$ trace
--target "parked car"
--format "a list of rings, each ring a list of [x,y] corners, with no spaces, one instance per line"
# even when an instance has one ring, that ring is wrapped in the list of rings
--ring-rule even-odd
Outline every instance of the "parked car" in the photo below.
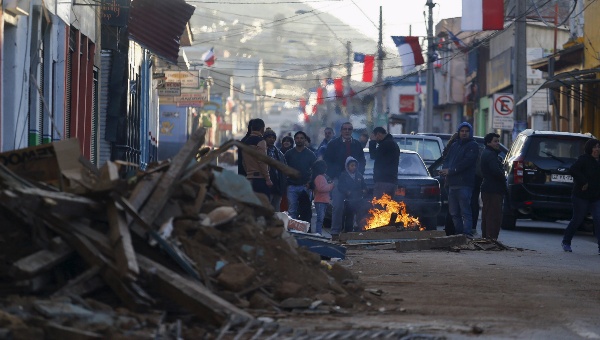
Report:
[[[504,168],[506,172],[508,192],[504,202],[502,229],[511,230],[515,228],[516,220],[523,218],[548,221],[567,220],[571,218],[572,214],[571,196],[573,184],[573,179],[569,172],[571,166],[584,151],[584,145],[591,138],[595,138],[590,134],[586,134],[550,131],[539,131],[528,129],[518,135],[504,161]]]
[[[448,202],[447,191],[443,189],[445,182],[445,177],[439,176],[439,171],[442,167],[442,161],[443,160],[439,159],[431,165],[430,165],[428,169],[433,178],[438,180],[442,188],[441,192],[442,200],[442,208],[440,214],[438,214],[438,225],[443,225],[445,222],[446,215],[448,212]],[[435,136],[441,138],[445,147],[453,134],[435,133],[418,133],[418,134]],[[485,144],[484,137],[480,136],[473,136],[474,139],[479,145],[481,151],[485,148]],[[500,149],[499,158],[504,159],[509,150],[500,142]]]
[[[438,137],[434,136],[428,136],[416,134],[392,134],[393,138],[401,149],[414,151],[418,153],[426,165],[429,166],[435,162],[440,157],[444,147],[442,140]]]
[[[422,226],[429,230],[436,230],[436,217],[441,208],[440,186],[438,181],[431,177],[421,157],[416,152],[409,150],[401,150],[400,158],[398,168],[398,187],[393,200],[405,202],[408,214],[418,217]],[[373,176],[374,161],[370,157],[368,148],[364,148],[366,163],[364,178],[368,190],[367,197],[372,197],[374,183]]]
[[[438,137],[442,140],[444,147],[446,146],[452,135],[453,134],[437,133],[416,133],[419,135],[423,135],[434,136]],[[508,149],[504,144],[500,143],[500,151],[499,155],[503,160],[507,153],[508,153]],[[481,147],[485,147],[484,137],[482,136],[474,136],[475,141],[477,141],[480,146]]]

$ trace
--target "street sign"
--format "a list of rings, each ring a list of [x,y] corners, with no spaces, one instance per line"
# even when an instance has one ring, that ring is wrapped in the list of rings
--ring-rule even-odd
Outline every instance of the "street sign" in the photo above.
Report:
[[[505,93],[499,93],[493,95],[492,100],[492,127],[495,129],[512,130],[514,125],[514,98],[513,94]]]
[[[175,82],[162,82],[162,83],[158,85],[157,90],[159,96],[180,96],[181,94],[181,83]]]

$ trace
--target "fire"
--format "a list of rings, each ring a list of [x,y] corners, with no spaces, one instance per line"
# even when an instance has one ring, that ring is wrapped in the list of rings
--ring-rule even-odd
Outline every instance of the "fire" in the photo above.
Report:
[[[419,219],[411,216],[406,211],[406,205],[402,202],[395,202],[389,195],[385,194],[380,198],[374,197],[371,202],[374,206],[377,205],[382,206],[384,210],[376,208],[370,209],[369,212],[371,215],[367,220],[366,230],[385,226],[390,224],[390,220],[392,213],[397,213],[396,223],[402,222],[403,226],[408,229],[417,228],[420,230],[425,230],[420,225]]]

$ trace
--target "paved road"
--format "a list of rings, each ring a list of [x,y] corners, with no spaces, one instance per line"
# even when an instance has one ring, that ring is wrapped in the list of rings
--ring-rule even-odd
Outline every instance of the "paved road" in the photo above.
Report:
[[[517,220],[517,227],[514,231],[502,230],[500,231],[499,241],[511,246],[544,252],[562,252],[561,243],[564,230],[569,221],[546,222],[527,220]],[[596,237],[592,233],[578,232],[572,242],[573,253],[598,255],[598,249]],[[477,231],[480,233],[480,226]]]
[[[501,230],[499,241],[508,246],[525,249],[520,251],[469,251],[451,252],[443,250],[400,252],[349,248],[346,260],[340,262],[357,275],[367,288],[384,292],[380,297],[365,296],[373,304],[370,311],[354,311],[343,316],[329,315],[314,317],[296,317],[287,321],[294,325],[322,330],[347,329],[409,329],[414,334],[433,335],[453,339],[600,339],[600,323],[597,318],[600,307],[600,260],[595,237],[589,233],[578,233],[573,240],[573,253],[564,253],[560,244],[567,221],[549,222],[519,220],[515,231]]]

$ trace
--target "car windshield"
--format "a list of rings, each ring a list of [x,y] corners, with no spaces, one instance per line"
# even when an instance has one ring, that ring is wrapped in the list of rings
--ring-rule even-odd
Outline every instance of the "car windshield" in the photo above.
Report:
[[[422,160],[420,159],[418,154],[412,153],[401,153],[400,158],[398,169],[400,175],[411,175],[428,176],[429,174]],[[370,157],[368,153],[365,153],[366,159],[365,174],[373,175],[374,161]]]
[[[409,150],[417,152],[425,161],[435,161],[441,156],[441,152],[440,147],[437,140],[426,139],[412,138],[406,138],[396,138],[395,140],[398,145],[401,149]]]
[[[583,138],[558,138],[554,137],[552,138],[536,137],[531,139],[531,143],[528,149],[526,157],[533,160],[535,159],[542,160],[542,159],[553,160],[561,162],[568,161],[573,161],[579,157],[580,155],[584,153],[584,146],[587,140]]]

